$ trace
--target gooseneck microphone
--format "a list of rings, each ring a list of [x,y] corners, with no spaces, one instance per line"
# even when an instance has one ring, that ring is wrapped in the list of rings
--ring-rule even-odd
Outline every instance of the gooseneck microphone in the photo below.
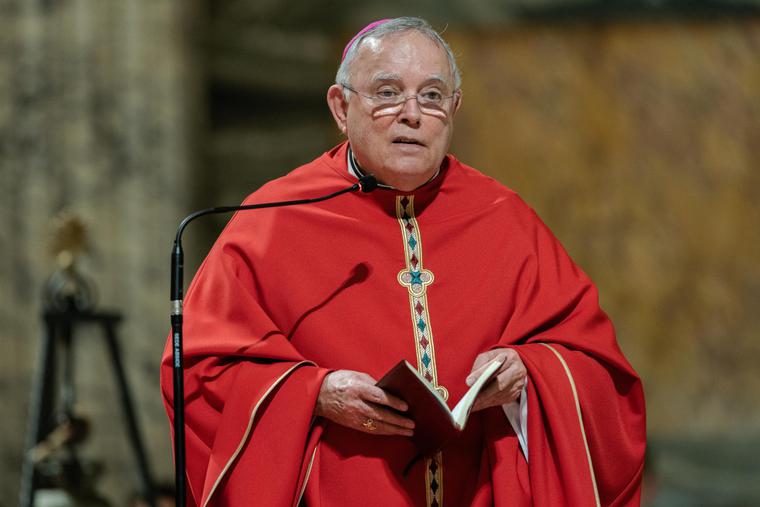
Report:
[[[213,207],[197,211],[184,218],[178,227],[171,256],[171,316],[173,363],[173,399],[174,421],[175,478],[177,506],[186,507],[186,479],[184,405],[183,346],[183,284],[184,259],[181,241],[183,232],[190,222],[202,216],[248,210],[289,206],[322,202],[343,194],[360,190],[366,194],[377,188],[378,182],[373,175],[361,176],[358,182],[344,189],[319,197],[314,198],[233,206]]]

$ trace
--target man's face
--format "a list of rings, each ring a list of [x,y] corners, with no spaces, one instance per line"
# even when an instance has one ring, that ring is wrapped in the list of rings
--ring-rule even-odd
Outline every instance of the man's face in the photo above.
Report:
[[[415,97],[417,93],[429,93],[447,97],[454,94],[454,81],[446,54],[435,42],[414,30],[388,35],[379,40],[370,38],[364,40],[350,69],[352,83],[346,83],[360,93],[350,93],[348,101],[341,104],[338,113],[334,108],[339,98],[332,87],[327,99],[340,126],[346,134],[356,157],[363,170],[376,176],[380,181],[407,192],[423,184],[435,174],[449,148],[453,131],[453,117],[459,105],[459,95],[442,101],[438,110],[421,107]],[[379,106],[364,96],[383,95],[390,93],[410,97],[402,104],[393,108]]]

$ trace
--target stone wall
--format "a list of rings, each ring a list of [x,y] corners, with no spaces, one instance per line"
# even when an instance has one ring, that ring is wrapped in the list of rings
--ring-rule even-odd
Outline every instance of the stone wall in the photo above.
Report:
[[[746,456],[760,449],[760,406],[757,402],[760,314],[760,151],[760,18],[741,20],[531,24],[496,32],[451,34],[464,74],[464,102],[456,123],[454,153],[518,191],[531,204],[600,287],[602,304],[616,324],[621,346],[644,381],[648,411],[648,425],[663,481],[681,496],[670,505],[750,505],[760,500],[760,493],[751,477],[760,471]]]
[[[180,215],[188,209],[187,182],[194,168],[188,149],[198,120],[194,115],[199,80],[191,63],[187,24],[193,1],[12,0],[0,2],[0,214],[3,224],[0,235],[0,393],[4,408],[0,428],[0,505],[16,504],[28,403],[41,330],[39,318],[41,288],[54,267],[48,248],[49,222],[64,207],[80,215],[88,227],[93,248],[83,267],[99,287],[100,307],[122,311],[127,319],[120,330],[127,371],[139,410],[138,415],[156,474],[171,478],[171,460],[168,427],[158,391],[158,362],[168,327],[168,263],[173,231]],[[78,405],[92,422],[92,434],[83,454],[107,465],[101,489],[119,504],[138,483],[104,343],[96,332],[85,329],[77,339],[76,350]]]
[[[459,53],[465,81],[464,106],[458,119],[455,152],[522,193],[564,242],[571,253],[602,287],[602,300],[618,326],[622,345],[646,381],[650,428],[657,432],[725,431],[725,413],[733,414],[729,427],[737,431],[760,429],[760,406],[753,401],[760,384],[755,363],[759,349],[760,315],[754,310],[760,299],[760,209],[756,206],[760,193],[760,59],[760,21],[741,22],[575,25],[561,27],[528,26],[503,33],[464,35],[451,42]]]

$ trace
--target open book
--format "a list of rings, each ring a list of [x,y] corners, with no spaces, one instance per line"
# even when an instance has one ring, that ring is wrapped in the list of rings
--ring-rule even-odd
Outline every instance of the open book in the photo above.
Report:
[[[429,455],[435,452],[464,429],[473,404],[479,393],[502,364],[503,359],[496,359],[490,363],[457,404],[453,410],[449,410],[448,406],[431,384],[425,380],[411,364],[405,360],[400,361],[377,382],[377,386],[406,401],[409,406],[408,411],[403,414],[415,421],[414,435],[411,437],[421,454]]]

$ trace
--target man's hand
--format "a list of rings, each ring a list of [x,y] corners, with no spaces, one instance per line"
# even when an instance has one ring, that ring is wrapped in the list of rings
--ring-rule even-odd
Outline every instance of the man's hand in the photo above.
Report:
[[[466,381],[468,386],[472,385],[478,378],[488,363],[497,358],[503,358],[501,366],[493,378],[479,394],[473,406],[473,412],[494,406],[500,406],[517,400],[526,382],[527,371],[519,355],[514,349],[501,348],[479,354],[476,358],[471,372]]]
[[[347,370],[338,370],[327,375],[323,382],[316,405],[315,414],[347,427],[372,434],[411,436],[413,432],[414,422],[410,419],[399,414],[395,411],[405,412],[408,408],[407,403],[375,386],[376,381],[370,376],[364,373]],[[374,424],[366,424],[371,419]]]

